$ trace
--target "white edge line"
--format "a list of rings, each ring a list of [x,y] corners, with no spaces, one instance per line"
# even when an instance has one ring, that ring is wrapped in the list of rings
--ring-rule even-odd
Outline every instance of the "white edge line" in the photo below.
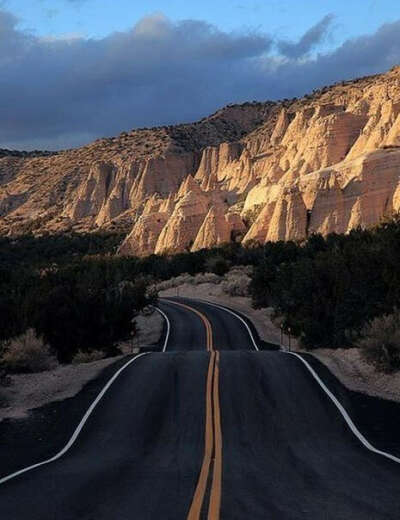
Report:
[[[366,448],[372,452],[387,458],[397,463],[400,463],[400,459],[389,453],[380,450],[376,448],[371,444],[368,441],[358,429],[352,420],[348,413],[343,406],[335,396],[328,388],[307,361],[303,357],[296,353],[292,352],[288,352],[286,353],[298,358],[305,366],[338,409],[341,414],[352,432],[364,446]]]
[[[168,342],[170,334],[170,327],[171,329],[170,321],[168,317],[161,309],[156,306],[154,306],[155,310],[161,314],[166,321],[167,326],[167,330],[163,347],[162,352],[166,352]]]
[[[247,323],[246,322],[242,317],[232,310],[228,308],[218,304],[216,304],[207,300],[199,299],[193,299],[194,301],[198,301],[220,309],[234,316],[242,322],[245,326],[247,330],[254,347],[256,351],[259,351],[259,347],[258,347],[251,330]]]
[[[304,358],[296,353],[292,352],[284,352],[298,358],[305,366],[334,404],[342,415],[351,431],[362,444],[365,448],[374,453],[389,459],[397,463],[400,463],[400,458],[397,457],[387,452],[382,451],[374,447],[362,434],[355,425],[347,411],[335,396],[328,388],[314,370]],[[210,305],[221,309],[233,315],[244,324],[248,332],[256,350],[259,351],[250,328],[243,318],[231,310],[221,305],[216,304],[207,300],[197,299],[197,301],[206,303]]]
[[[111,378],[104,387],[90,406],[81,420],[70,439],[61,451],[51,458],[22,469],[15,472],[0,479],[0,485],[24,473],[55,461],[60,458],[73,446],[85,424],[97,405],[110,387],[117,378],[128,366],[141,357],[150,354],[146,352],[137,355],[120,368]]]

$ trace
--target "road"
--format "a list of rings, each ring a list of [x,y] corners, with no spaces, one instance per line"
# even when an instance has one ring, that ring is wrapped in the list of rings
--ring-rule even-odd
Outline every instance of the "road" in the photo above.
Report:
[[[204,520],[392,520],[400,518],[400,464],[368,451],[352,433],[334,405],[298,359],[280,352],[256,351],[244,323],[225,311],[196,301],[177,299],[160,303],[160,307],[168,316],[171,326],[166,352],[148,354],[133,361],[113,382],[87,420],[71,448],[57,460],[22,474],[0,485],[0,520],[40,519],[79,520]]]

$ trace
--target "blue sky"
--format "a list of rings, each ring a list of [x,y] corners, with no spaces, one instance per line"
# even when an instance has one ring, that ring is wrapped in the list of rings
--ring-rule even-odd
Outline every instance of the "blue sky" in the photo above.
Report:
[[[88,37],[101,38],[114,31],[123,31],[128,29],[139,19],[149,14],[161,12],[173,20],[192,19],[208,21],[227,31],[238,30],[244,27],[261,30],[281,38],[295,39],[300,37],[306,30],[329,12],[336,15],[335,27],[327,47],[336,45],[351,37],[374,31],[384,23],[394,21],[400,18],[400,2],[396,0],[308,0],[304,1],[294,0],[172,0],[165,1],[149,0],[140,1],[134,0],[4,0],[0,4],[17,15],[21,20],[20,27],[34,31],[39,35],[81,34]]]
[[[342,80],[383,72],[400,62],[400,0],[306,0],[204,0],[200,1],[110,0],[0,0],[0,147],[24,149],[40,148],[55,149],[77,146],[102,136],[113,135],[132,128],[190,121],[206,116],[225,104],[250,100],[274,100],[302,95],[316,88]]]

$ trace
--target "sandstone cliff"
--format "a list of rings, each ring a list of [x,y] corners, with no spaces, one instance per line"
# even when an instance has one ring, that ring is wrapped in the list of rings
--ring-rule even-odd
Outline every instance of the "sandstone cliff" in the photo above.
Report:
[[[0,232],[9,234],[73,230],[122,229],[129,234],[120,249],[121,254],[147,255],[153,253],[171,253],[210,247],[234,240],[263,243],[269,240],[302,240],[312,233],[346,232],[357,226],[370,226],[400,210],[400,68],[395,68],[385,74],[342,83],[323,89],[303,98],[276,103],[249,103],[229,106],[196,123],[125,132],[114,138],[101,139],[85,147],[52,154],[45,152],[22,153],[0,150]]]

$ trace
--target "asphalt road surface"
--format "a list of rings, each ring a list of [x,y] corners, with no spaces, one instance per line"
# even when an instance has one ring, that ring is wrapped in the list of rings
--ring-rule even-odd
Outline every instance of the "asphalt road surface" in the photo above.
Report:
[[[88,418],[71,448],[57,460],[26,472],[0,484],[0,520],[7,520],[104,520],[220,520],[309,520],[398,520],[400,516],[400,464],[368,451],[352,433],[334,405],[298,359],[280,352],[256,351],[244,323],[225,311],[199,302],[182,299],[160,302],[160,307],[169,317],[171,329],[166,352],[148,354],[133,361],[116,379]]]

